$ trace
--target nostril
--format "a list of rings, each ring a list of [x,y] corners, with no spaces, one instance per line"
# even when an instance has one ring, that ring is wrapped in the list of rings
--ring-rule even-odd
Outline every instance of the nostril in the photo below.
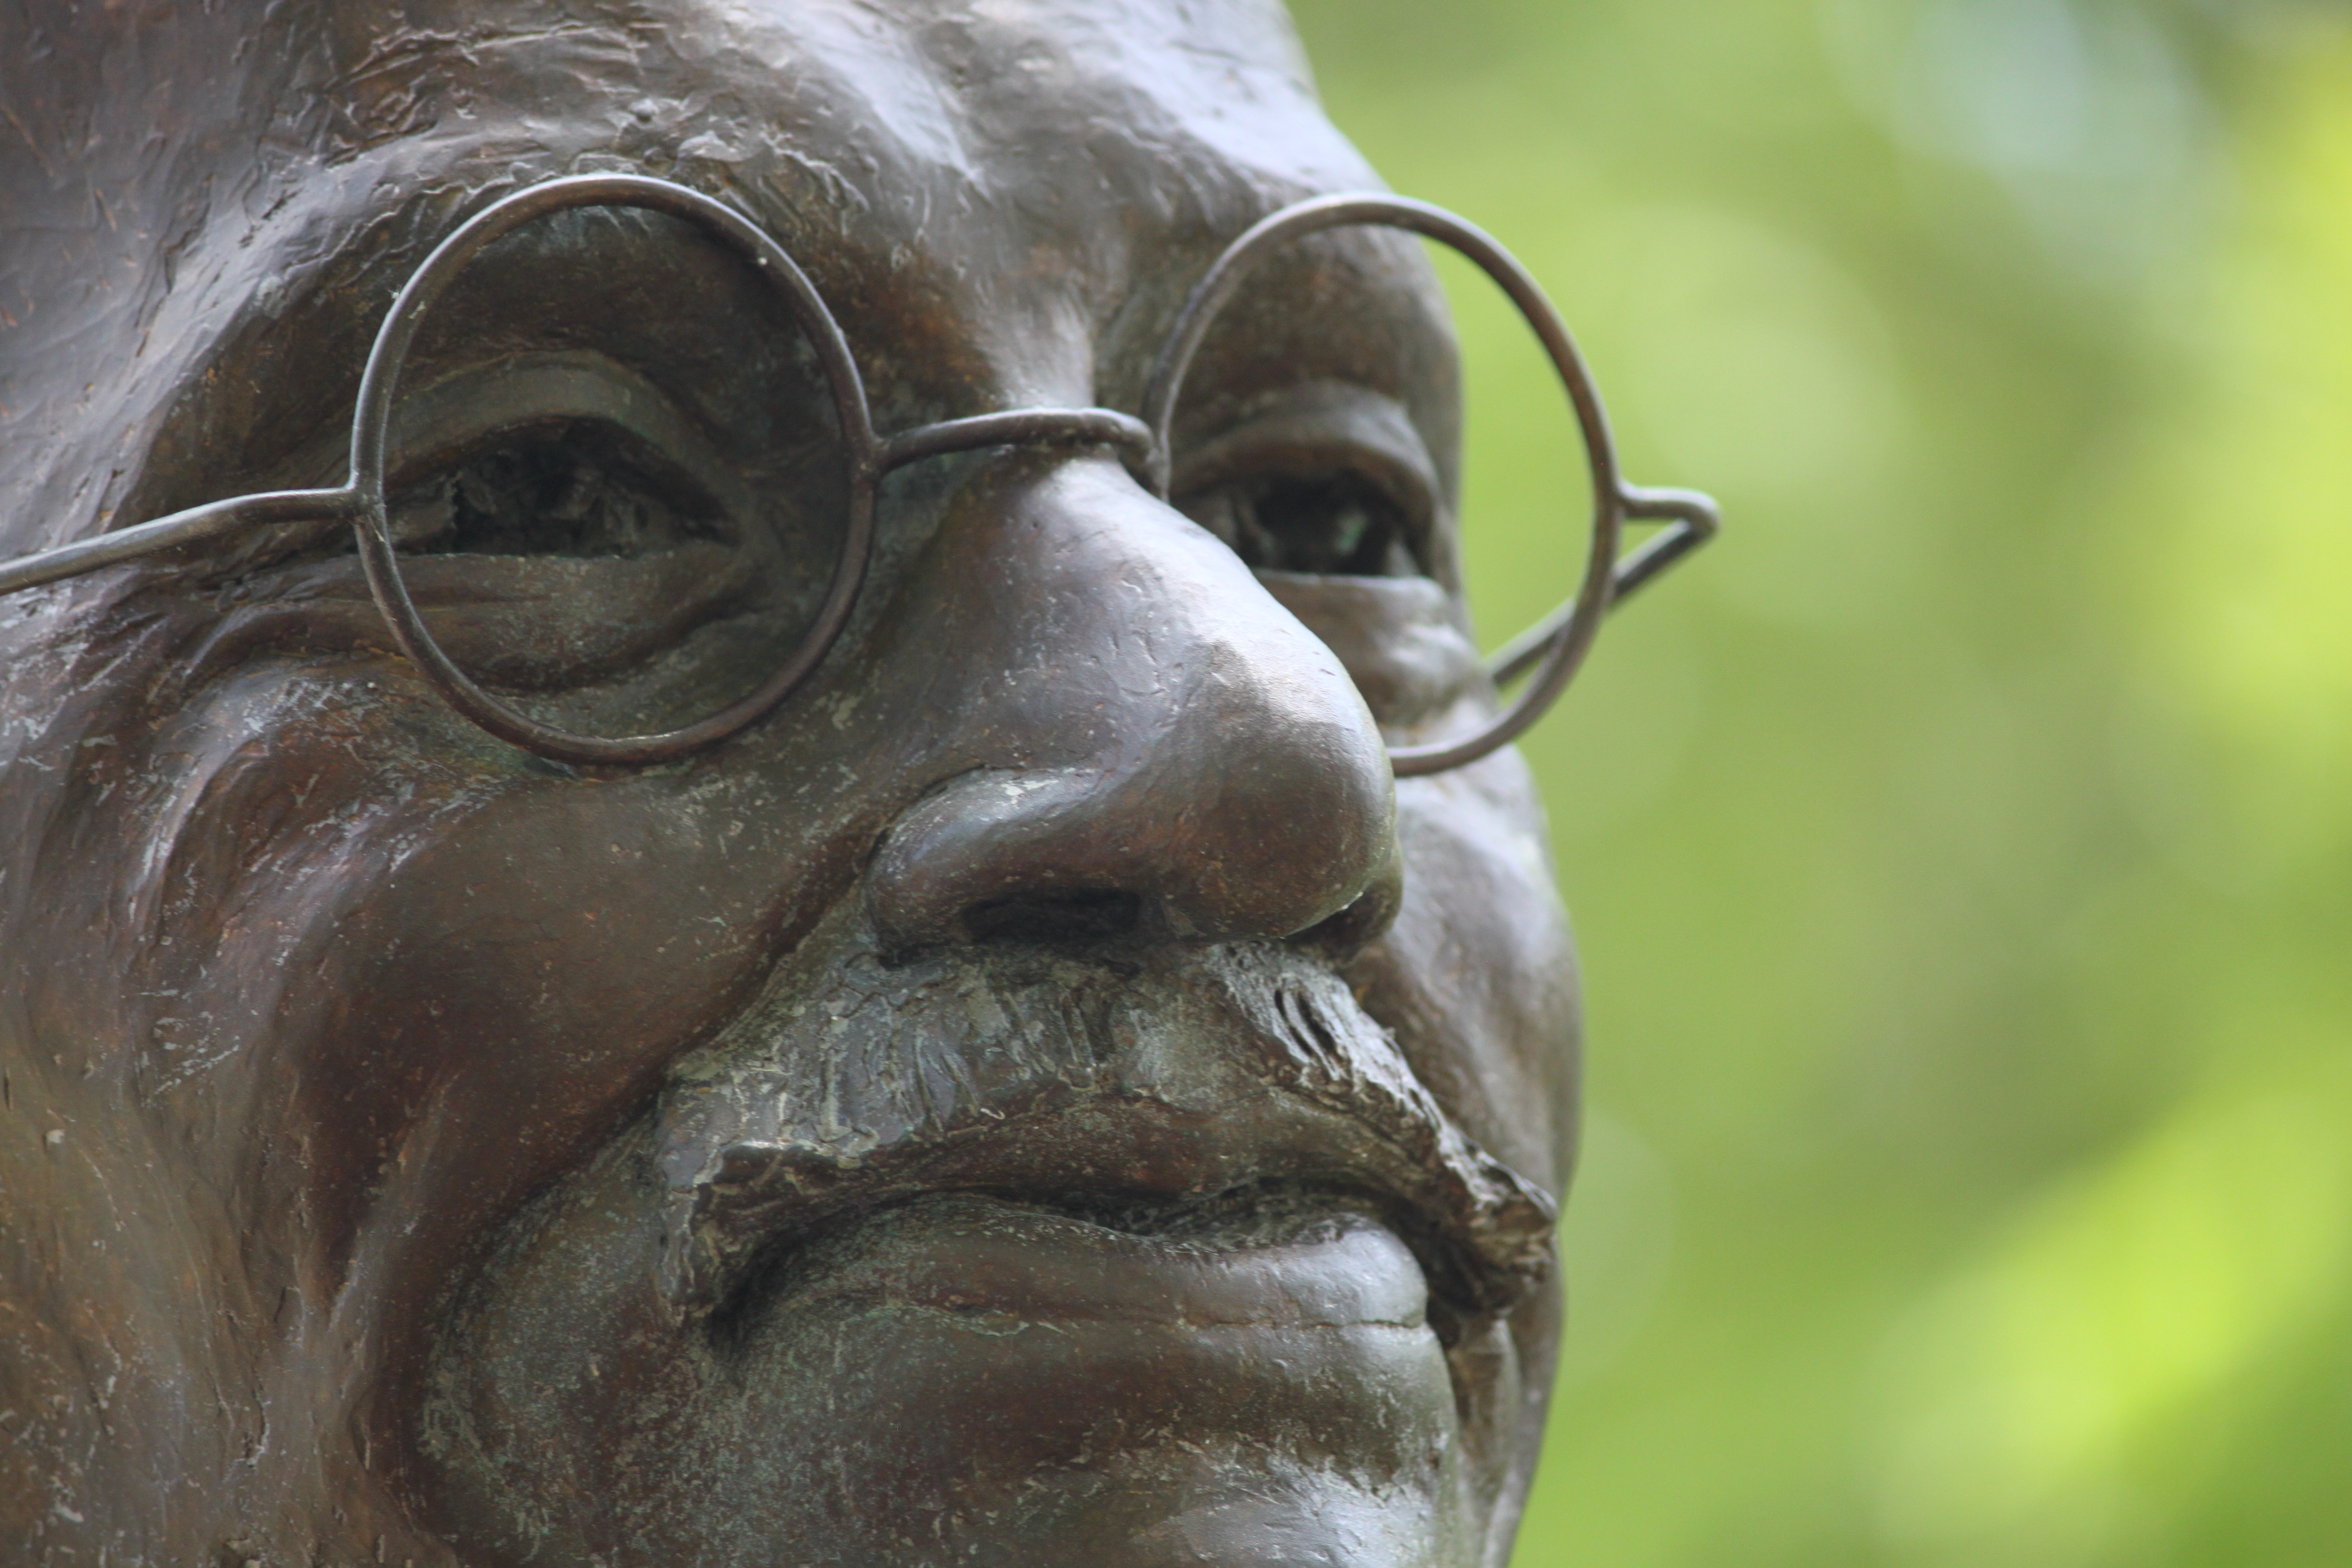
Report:
[[[1398,914],[1402,900],[1402,880],[1393,875],[1377,879],[1369,889],[1348,906],[1320,922],[1286,939],[1291,946],[1337,963],[1348,963],[1387,931]]]
[[[1131,933],[1142,921],[1143,900],[1134,892],[1113,890],[1068,890],[1021,894],[985,901],[966,910],[961,918],[965,932],[972,942],[1024,942],[1063,944],[1113,939]]]

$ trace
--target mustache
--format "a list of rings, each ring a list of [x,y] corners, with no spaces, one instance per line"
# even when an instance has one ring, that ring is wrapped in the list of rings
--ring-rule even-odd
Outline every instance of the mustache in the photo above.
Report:
[[[1019,947],[949,949],[895,962],[819,930],[716,1038],[679,1065],[655,1114],[655,1152],[666,1194],[659,1286],[681,1323],[708,1319],[792,1247],[895,1201],[944,1190],[979,1191],[1073,1208],[1181,1209],[1257,1187],[1319,1190],[1374,1205],[1422,1259],[1435,1294],[1468,1312],[1505,1311],[1549,1272],[1558,1210],[1554,1197],[1479,1146],[1417,1079],[1399,1046],[1328,967],[1269,942],[1071,953]]]

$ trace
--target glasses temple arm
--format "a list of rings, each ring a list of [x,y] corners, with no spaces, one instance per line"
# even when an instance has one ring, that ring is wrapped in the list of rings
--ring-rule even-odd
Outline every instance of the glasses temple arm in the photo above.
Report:
[[[71,577],[184,545],[225,538],[268,524],[319,520],[349,521],[362,510],[356,497],[347,489],[261,492],[196,506],[156,520],[47,551],[0,563],[0,595]]]

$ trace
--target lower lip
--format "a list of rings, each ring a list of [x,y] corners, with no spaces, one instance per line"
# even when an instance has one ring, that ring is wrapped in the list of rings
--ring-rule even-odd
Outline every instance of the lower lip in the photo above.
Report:
[[[996,1333],[1023,1325],[1127,1324],[1146,1327],[1426,1331],[1427,1289],[1420,1266],[1393,1233],[1368,1216],[1342,1210],[1257,1209],[1223,1223],[1139,1233],[1063,1213],[970,1194],[948,1194],[888,1211],[798,1254],[770,1292],[788,1316],[830,1306],[934,1313]]]
[[[968,1195],[945,1195],[889,1211],[803,1250],[729,1332],[736,1373],[769,1430],[824,1431],[829,1468],[888,1482],[901,1522],[991,1562],[1008,1541],[1024,1542],[1027,1563],[1150,1568],[1177,1563],[1418,1563],[1459,1484],[1460,1431],[1446,1354],[1426,1321],[1427,1285],[1411,1252],[1385,1226],[1354,1213],[1265,1216],[1183,1234],[1137,1234],[1072,1216]]]

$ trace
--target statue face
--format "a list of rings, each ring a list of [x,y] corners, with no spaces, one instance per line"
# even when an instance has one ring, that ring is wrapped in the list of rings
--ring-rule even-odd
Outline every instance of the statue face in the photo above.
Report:
[[[776,713],[711,752],[647,769],[567,767],[501,744],[452,713],[389,645],[345,543],[302,529],[0,599],[0,1538],[121,1561],[593,1564],[1500,1563],[1533,1465],[1559,1322],[1549,1219],[1570,1158],[1576,1016],[1572,962],[1529,778],[1513,752],[1435,777],[1393,781],[1383,742],[1460,730],[1492,707],[1453,586],[1457,390],[1442,301],[1411,242],[1350,232],[1265,269],[1207,342],[1177,419],[1173,507],[1097,447],[1022,445],[929,458],[883,486],[872,572],[840,643]],[[225,495],[333,480],[367,336],[427,247],[495,193],[583,169],[648,172],[723,195],[782,241],[838,317],[884,430],[1030,405],[1133,407],[1183,295],[1233,236],[1289,200],[1375,181],[1318,111],[1283,18],[1252,2],[385,4],[48,16],[0,82],[38,154],[0,159],[0,208],[48,238],[0,260],[0,524],[12,554]],[[583,727],[615,727],[736,689],[793,639],[841,528],[837,442],[813,355],[761,278],[667,218],[580,212],[486,251],[427,325],[404,379],[394,477],[419,604],[460,662]]]

